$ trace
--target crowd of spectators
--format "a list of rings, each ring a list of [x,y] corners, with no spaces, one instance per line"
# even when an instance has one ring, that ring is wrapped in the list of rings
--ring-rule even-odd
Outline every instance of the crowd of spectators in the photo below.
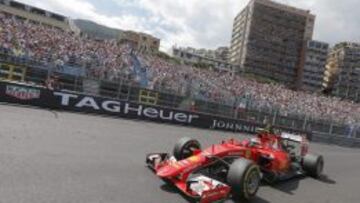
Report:
[[[342,101],[341,99],[291,90],[282,85],[276,84],[265,84],[239,75],[235,75],[230,72],[217,72],[210,69],[200,69],[187,65],[175,63],[155,55],[136,53],[129,44],[120,44],[115,40],[98,40],[76,35],[70,32],[19,19],[4,13],[0,13],[0,49],[18,57],[22,57],[48,64],[54,64],[61,67],[67,65],[84,69],[87,76],[102,79],[117,81],[125,79],[134,83],[138,82],[139,79],[134,72],[134,63],[132,59],[135,54],[146,74],[148,88],[156,90],[165,90],[184,95],[190,95],[198,99],[221,103],[234,106],[244,106],[244,101],[256,108],[277,109],[279,114],[286,115],[291,114],[306,115],[315,118],[333,120],[340,122],[355,123],[360,122],[360,105],[349,101]]]
[[[335,120],[339,122],[355,123],[360,121],[360,105],[350,101],[344,101],[339,98],[334,97],[330,97],[315,93],[311,94],[307,92],[297,91],[290,90],[283,85],[266,83],[260,83],[255,80],[239,75],[235,75],[230,72],[218,72],[207,69],[200,69],[189,66],[183,65],[172,64],[157,57],[147,57],[150,58],[148,67],[150,72],[156,77],[154,83],[161,81],[163,86],[172,88],[173,89],[184,88],[191,83],[190,87],[196,95],[211,101],[225,103],[229,105],[243,106],[250,105],[254,108],[263,109],[269,109],[278,110],[281,115],[305,115],[310,118],[314,118],[328,120]]]
[[[71,32],[64,31],[60,29],[23,20],[8,14],[0,12],[0,42],[2,50],[9,52],[18,57],[28,58],[32,60],[39,61],[46,65],[53,64],[57,66],[70,65],[74,67],[86,68],[86,72],[89,76],[107,79],[114,80],[124,75],[130,75],[131,70],[129,69],[130,65],[129,54],[131,50],[127,45],[119,46],[116,40],[96,40],[76,35]]]

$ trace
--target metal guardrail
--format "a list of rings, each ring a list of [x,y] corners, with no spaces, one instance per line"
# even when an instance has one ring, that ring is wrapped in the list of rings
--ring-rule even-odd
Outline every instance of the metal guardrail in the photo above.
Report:
[[[156,105],[162,107],[174,108],[179,110],[194,111],[224,117],[235,119],[240,119],[259,123],[263,123],[266,120],[270,120],[276,126],[286,126],[294,129],[306,131],[311,131],[315,134],[324,135],[331,137],[346,137],[356,139],[360,139],[360,129],[350,130],[349,126],[333,122],[311,119],[305,116],[282,116],[272,109],[258,109],[250,104],[246,109],[236,109],[236,107],[202,100],[198,100],[189,96],[181,95],[177,95],[162,91],[155,91],[142,88],[126,80],[114,81],[107,81],[71,75],[59,72],[58,70],[53,70],[40,67],[35,63],[24,63],[24,60],[18,61],[14,58],[9,59],[0,54],[0,71],[4,64],[11,63],[15,70],[21,71],[25,67],[24,77],[20,78],[23,82],[46,86],[46,81],[55,74],[57,78],[58,88],[71,91],[79,92],[83,92],[97,96],[112,98],[133,102]],[[16,78],[4,78],[10,80],[16,80]],[[9,76],[15,74],[11,73]]]
[[[360,137],[347,137],[336,135],[332,135],[320,133],[313,133],[312,137],[312,141],[315,142],[325,143],[328,144],[341,146],[355,148],[360,148]]]

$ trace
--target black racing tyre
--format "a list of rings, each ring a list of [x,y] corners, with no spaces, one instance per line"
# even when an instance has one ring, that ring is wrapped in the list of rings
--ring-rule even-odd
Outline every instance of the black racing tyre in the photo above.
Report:
[[[302,162],[303,168],[303,170],[309,174],[311,176],[315,178],[319,178],[323,171],[324,164],[324,160],[322,156],[318,155],[308,154],[303,158],[303,164]]]
[[[198,150],[201,149],[201,145],[200,145],[199,141],[190,138],[184,137],[185,138],[181,138],[175,145],[173,152],[173,154],[177,161],[178,160],[182,160],[187,158],[193,155],[194,150]]]
[[[230,166],[227,176],[227,184],[231,187],[232,191],[233,198],[237,200],[248,200],[255,196],[258,190],[260,185],[261,177],[259,167],[249,160],[245,159],[236,159]]]

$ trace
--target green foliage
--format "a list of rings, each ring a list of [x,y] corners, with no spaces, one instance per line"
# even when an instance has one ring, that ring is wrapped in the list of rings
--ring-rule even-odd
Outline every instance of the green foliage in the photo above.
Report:
[[[200,63],[197,63],[193,64],[194,67],[202,69],[208,69],[213,66],[205,63],[198,62]]]
[[[156,53],[158,54],[157,55],[158,57],[163,59],[171,63],[177,64],[181,64],[180,60],[176,58],[172,57],[166,53],[161,51],[160,51]]]
[[[90,37],[102,39],[117,39],[122,30],[110,28],[102,25],[100,25],[94,22],[86,20],[77,19],[76,21],[75,19],[75,24],[79,27],[82,33],[86,34]]]
[[[243,76],[246,78],[254,80],[260,83],[273,84],[277,84],[278,82],[271,79],[256,75],[255,75],[251,73],[245,73]]]

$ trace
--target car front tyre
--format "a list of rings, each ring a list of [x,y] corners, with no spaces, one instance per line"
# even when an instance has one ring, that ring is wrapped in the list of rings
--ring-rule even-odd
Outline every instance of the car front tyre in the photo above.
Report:
[[[201,148],[200,142],[196,140],[191,138],[183,137],[185,138],[181,138],[175,145],[173,152],[173,154],[177,161],[178,160],[182,160],[188,158],[193,155],[195,150],[200,150]]]
[[[239,200],[248,200],[254,197],[259,189],[261,178],[259,167],[249,160],[245,159],[236,159],[230,166],[227,176],[227,182],[232,189],[232,195],[234,199]]]

